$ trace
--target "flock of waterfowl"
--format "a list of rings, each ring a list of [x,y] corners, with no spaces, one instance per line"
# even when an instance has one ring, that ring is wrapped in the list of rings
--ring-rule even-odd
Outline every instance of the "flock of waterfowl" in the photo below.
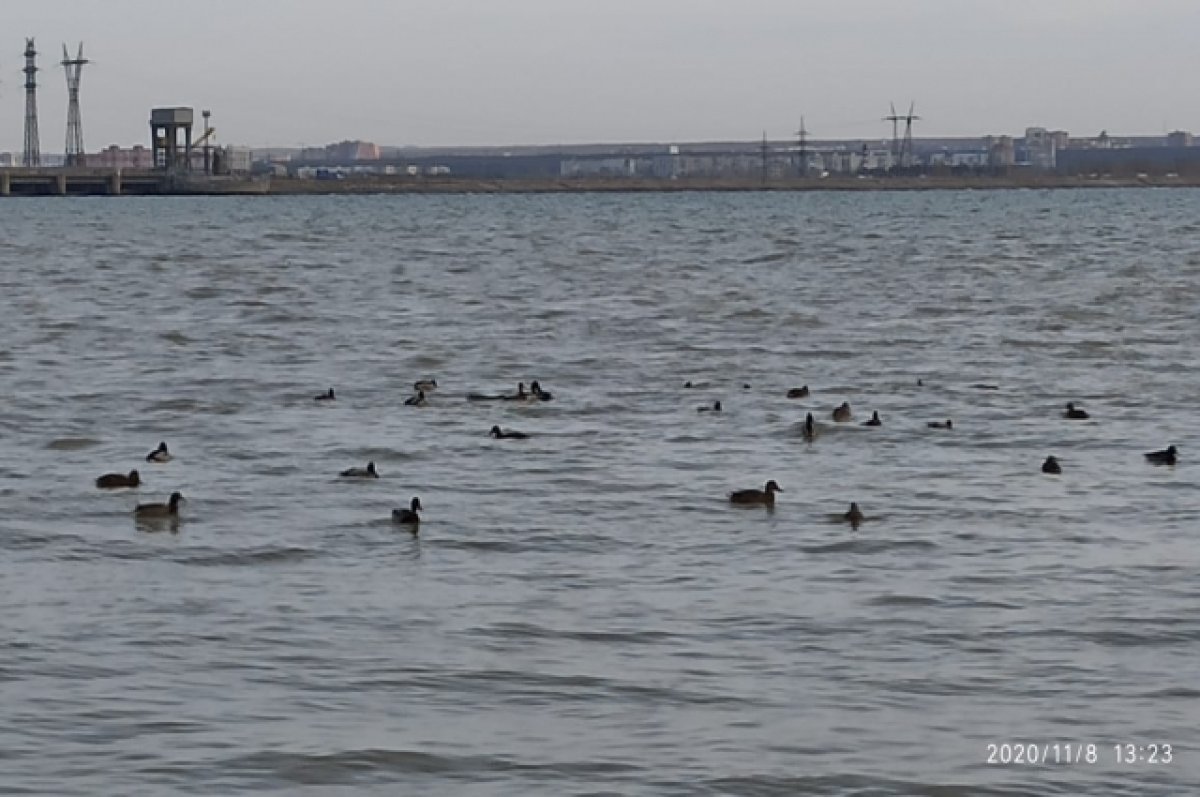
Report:
[[[516,393],[483,394],[479,393],[468,393],[467,400],[478,401],[498,400],[503,401],[540,402],[552,400],[553,396],[534,380],[527,391],[524,381],[518,384]],[[174,491],[166,503],[139,503],[133,511],[137,520],[173,520],[179,517],[180,504],[186,500],[180,492]],[[137,488],[142,483],[139,471],[134,469],[127,474],[114,472],[101,475],[95,481],[96,487],[104,489]],[[420,518],[419,513],[423,508],[419,497],[414,496],[407,507],[394,509],[390,515],[393,521],[409,528],[414,535],[418,533]],[[438,389],[437,379],[423,379],[414,383],[414,395],[405,400],[405,406],[426,406],[429,395]],[[379,475],[375,463],[371,461],[364,467],[350,467],[340,472],[339,477],[350,479],[378,479]],[[145,462],[164,465],[173,459],[166,442],[163,441],[145,456]],[[527,439],[528,434],[494,425],[488,434],[497,439]],[[316,402],[336,402],[335,389],[330,389],[313,397]]]
[[[775,504],[775,494],[783,491],[775,479],[767,481],[762,489],[743,489],[729,493],[729,500],[733,505],[773,508]],[[1177,463],[1177,448],[1173,444],[1164,449],[1148,452],[1143,455],[1150,464],[1173,466]],[[867,519],[856,502],[852,502],[848,510],[837,517],[856,528]],[[832,421],[839,424],[853,422],[853,412],[848,402],[844,401],[830,412]],[[802,437],[811,442],[817,437],[816,419],[812,413],[808,412],[801,428]],[[1075,402],[1068,402],[1062,417],[1069,420],[1087,420],[1091,416],[1083,409],[1076,406]],[[1057,457],[1051,455],[1046,458],[1041,467],[1042,473],[1058,475],[1063,471]],[[806,385],[801,387],[789,389],[785,395],[790,399],[807,398],[812,394]],[[931,421],[926,424],[928,428],[950,430],[955,428],[951,418],[944,421]],[[883,425],[878,411],[873,411],[870,418],[860,425],[867,427],[879,427]],[[721,411],[720,401],[711,406],[697,407],[698,412]],[[684,388],[693,388],[692,382],[686,382]]]
[[[731,505],[774,508],[776,494],[784,491],[774,479],[769,479],[762,489],[752,488],[736,490],[727,496]],[[524,382],[518,383],[516,393],[485,394],[469,393],[467,399],[473,401],[499,400],[531,402],[550,401],[553,397],[535,379],[527,390]],[[172,493],[166,503],[137,504],[133,514],[140,519],[178,518],[180,503],[186,499],[177,491]],[[103,489],[136,488],[141,484],[140,473],[135,469],[126,474],[108,473],[96,478],[96,486]],[[422,507],[419,497],[414,496],[408,507],[393,509],[392,521],[406,526],[416,535]],[[425,406],[438,386],[436,379],[423,379],[414,383],[414,394],[403,403],[408,406]],[[1177,447],[1171,445],[1164,449],[1145,453],[1146,460],[1153,465],[1175,466],[1177,459]],[[342,479],[378,479],[379,475],[374,462],[370,461],[363,467],[352,467],[339,472]],[[837,517],[856,528],[867,519],[857,503],[852,502],[848,510]],[[165,441],[145,456],[146,462],[161,464],[171,462],[172,456]],[[854,417],[849,403],[844,401],[830,412],[832,421],[839,424],[850,423]],[[526,439],[529,434],[493,425],[488,434],[495,439]],[[817,424],[813,413],[808,411],[801,428],[801,435],[810,442],[817,437]],[[1088,420],[1090,413],[1069,401],[1061,417],[1070,420]],[[1058,475],[1063,471],[1057,456],[1049,455],[1041,466],[1042,473]],[[812,394],[806,385],[786,391],[789,399],[807,398]],[[950,430],[955,429],[952,419],[927,422],[928,428]],[[718,400],[697,408],[697,412],[722,412],[722,403]],[[883,423],[878,411],[873,411],[871,417],[860,425],[879,428]],[[313,397],[318,402],[336,401],[335,389],[330,389]],[[693,388],[692,382],[685,382],[684,388]]]

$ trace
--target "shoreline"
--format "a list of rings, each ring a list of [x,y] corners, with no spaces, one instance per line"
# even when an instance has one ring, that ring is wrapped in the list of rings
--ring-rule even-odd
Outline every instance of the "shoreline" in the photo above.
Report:
[[[1014,177],[955,177],[785,178],[763,180],[751,178],[702,178],[682,179],[628,178],[507,178],[487,179],[463,177],[386,177],[372,176],[325,179],[272,177],[267,195],[349,194],[588,193],[625,193],[853,191],[1006,190],[1031,189],[1200,188],[1200,176],[1076,177],[1047,175]]]

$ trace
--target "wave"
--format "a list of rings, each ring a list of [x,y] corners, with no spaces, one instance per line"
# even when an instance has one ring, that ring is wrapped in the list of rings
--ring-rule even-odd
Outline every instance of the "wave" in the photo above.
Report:
[[[294,784],[315,785],[354,784],[373,777],[382,780],[402,774],[439,775],[451,779],[473,779],[477,776],[493,776],[497,773],[522,773],[540,780],[572,779],[638,773],[642,768],[624,762],[597,760],[585,760],[539,763],[498,755],[446,755],[410,750],[375,749],[339,750],[328,753],[310,753],[271,751],[256,752],[215,762],[216,767],[232,776],[248,774]]]
[[[320,556],[320,552],[307,548],[266,546],[268,547],[208,553],[188,553],[172,557],[173,561],[183,565],[205,567],[234,567],[253,566],[303,561]]]

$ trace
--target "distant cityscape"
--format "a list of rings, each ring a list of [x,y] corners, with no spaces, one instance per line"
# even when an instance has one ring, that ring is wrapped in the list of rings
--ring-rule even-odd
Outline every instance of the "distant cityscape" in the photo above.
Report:
[[[903,174],[987,174],[1010,175],[1024,171],[1068,175],[1109,175],[1114,176],[1200,174],[1200,150],[1189,131],[1177,131],[1161,136],[1115,137],[1104,131],[1092,137],[1073,137],[1066,131],[1030,126],[1020,138],[1004,135],[979,137],[818,140],[798,139],[666,144],[609,144],[513,147],[415,148],[384,147],[366,141],[346,141],[319,148],[279,148],[253,151],[253,168],[283,176],[302,177],[365,174],[453,175],[477,178],[590,178],[605,177],[670,179],[763,177],[770,178]]]
[[[114,144],[90,153],[84,149],[79,92],[81,71],[88,62],[81,42],[73,57],[64,43],[61,65],[66,69],[69,104],[66,152],[61,155],[40,153],[37,106],[37,52],[33,38],[25,39],[25,136],[23,153],[0,153],[0,167],[52,168],[60,166],[266,175],[306,179],[336,179],[359,176],[567,179],[576,178],[669,179],[800,179],[873,175],[1013,175],[1037,173],[1071,176],[1200,176],[1200,152],[1190,132],[1182,130],[1159,136],[1118,137],[1103,131],[1094,136],[1074,137],[1067,131],[1027,126],[1023,136],[991,135],[978,137],[922,138],[913,137],[914,110],[880,117],[892,123],[892,137],[834,140],[810,139],[803,122],[793,138],[714,142],[485,147],[393,147],[360,140],[347,140],[320,147],[256,149],[216,144],[208,110],[202,110],[203,126],[192,138],[192,108],[155,110],[187,121],[166,129],[151,122],[151,144],[126,147]],[[168,130],[183,136],[183,141],[169,141]]]
[[[648,178],[661,179],[765,177],[770,178],[903,174],[1011,174],[1025,171],[1071,175],[1200,175],[1200,150],[1189,131],[1175,131],[1163,136],[1116,137],[1103,132],[1091,137],[1073,137],[1066,131],[1029,127],[1023,136],[822,140],[772,140],[662,144],[652,143],[506,147],[391,147],[360,140],[347,140],[320,147],[255,149],[242,146],[218,147],[228,171],[316,179],[369,175],[390,176],[453,176],[494,179],[517,178]],[[75,165],[148,170],[156,166],[152,148],[141,144],[128,147],[113,145],[75,159]],[[53,167],[68,163],[65,155],[42,154],[39,165]],[[18,166],[18,156],[0,152],[0,166]],[[203,156],[198,146],[189,156],[199,165]]]

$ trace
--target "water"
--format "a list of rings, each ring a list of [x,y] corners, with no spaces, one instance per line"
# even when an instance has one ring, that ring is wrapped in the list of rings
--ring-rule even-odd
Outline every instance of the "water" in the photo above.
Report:
[[[1200,691],[1200,500],[1196,414],[1200,301],[1200,191],[1059,192],[12,200],[0,203],[0,791],[5,794],[910,795],[1186,794],[1200,785],[1196,720]],[[988,743],[1097,744],[1096,764],[988,765]],[[130,510],[179,489],[188,499],[178,526],[139,527]],[[729,507],[725,493],[775,478],[785,489],[774,512]],[[507,391],[534,378],[556,395],[552,403],[466,402],[468,391]],[[1173,745],[1172,763],[1118,764],[1115,743]],[[95,476],[138,467],[146,482],[138,491],[97,491]],[[388,520],[416,494],[425,508],[418,538]],[[846,399],[860,422],[878,409],[884,427],[833,426],[828,412]],[[430,408],[402,407],[415,379],[439,380]],[[1141,453],[1175,443],[1182,454],[1177,468],[1151,467]],[[375,460],[380,480],[348,483],[337,472]],[[857,532],[835,519],[853,500],[870,518]],[[490,440],[493,423],[532,433],[529,440]],[[823,433],[808,445],[797,425],[811,409]],[[142,459],[162,439],[177,457],[163,466]],[[1068,399],[1092,412],[1090,422],[1060,418]],[[1046,454],[1062,459],[1062,477],[1038,472]],[[800,383],[813,388],[809,400],[783,398]],[[719,398],[720,416],[695,410]],[[311,400],[332,385],[337,402]],[[953,431],[925,428],[950,417]]]

